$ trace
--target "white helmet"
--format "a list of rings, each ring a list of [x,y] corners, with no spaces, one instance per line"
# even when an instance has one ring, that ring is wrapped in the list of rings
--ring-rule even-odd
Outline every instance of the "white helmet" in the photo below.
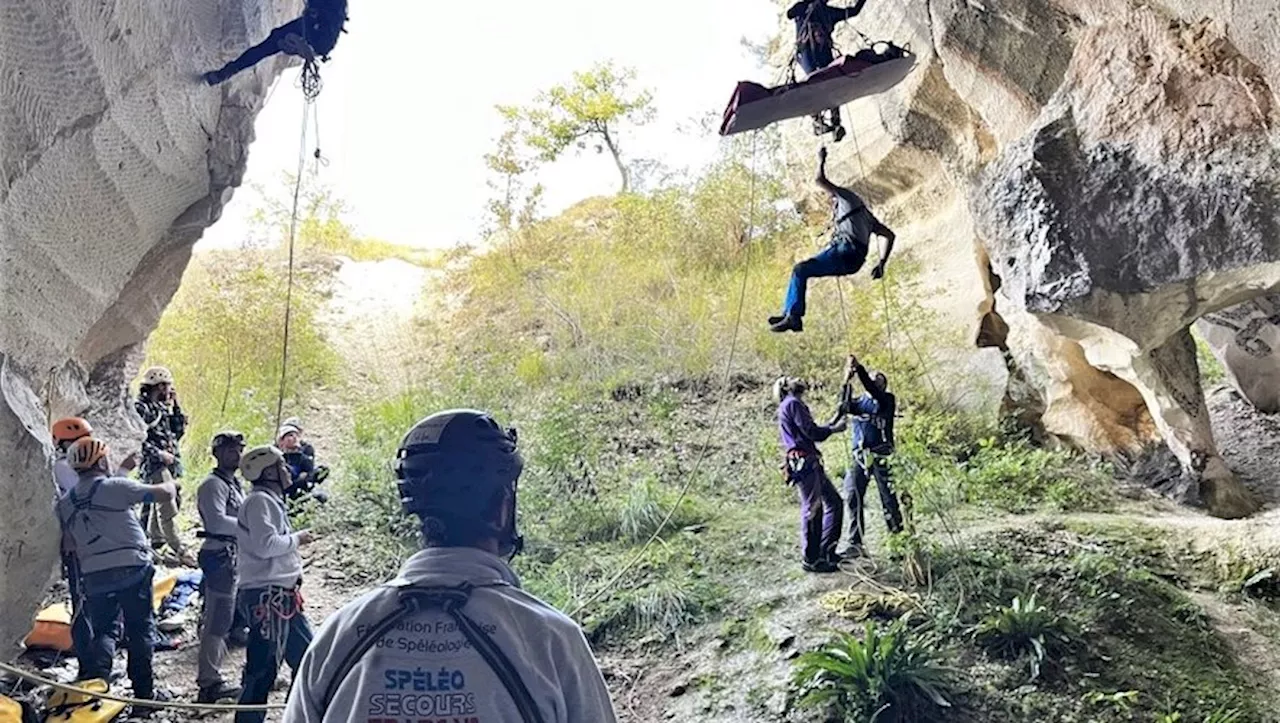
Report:
[[[282,427],[294,427],[299,433],[303,429],[303,425],[299,417],[292,416],[283,420]]]
[[[276,447],[271,445],[252,448],[242,455],[240,469],[245,479],[251,482],[256,482],[266,470],[284,461],[283,453]]]
[[[152,367],[145,371],[143,377],[142,384],[146,386],[154,386],[160,384],[173,384],[174,381],[172,373],[167,368],[161,367]]]

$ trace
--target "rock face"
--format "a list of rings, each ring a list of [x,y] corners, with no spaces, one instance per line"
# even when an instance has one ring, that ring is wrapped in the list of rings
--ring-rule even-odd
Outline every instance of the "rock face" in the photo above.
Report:
[[[217,89],[205,87],[198,74],[225,62],[301,9],[301,0],[122,0],[105,4],[70,0],[7,0],[0,12],[0,461],[0,606],[7,610],[33,610],[57,562],[57,525],[50,513],[53,498],[48,423],[59,416],[85,413],[119,458],[137,444],[142,427],[129,411],[127,384],[137,370],[139,348],[179,284],[194,242],[213,221],[242,176],[254,118],[284,60],[275,59]],[[7,651],[28,629],[23,615],[0,616],[0,649]]]
[[[1263,297],[1204,316],[1196,324],[1197,330],[1225,366],[1228,378],[1241,394],[1260,411],[1270,414],[1280,413],[1280,294]]]
[[[929,258],[966,256],[977,245],[976,267],[935,280],[968,295],[964,305],[946,304],[981,346],[1001,348],[1010,371],[1005,407],[1051,438],[1162,472],[1151,480],[1179,499],[1204,502],[1215,515],[1236,516],[1253,513],[1257,504],[1216,452],[1189,327],[1196,322],[1247,398],[1265,409],[1280,402],[1272,343],[1277,307],[1268,296],[1280,288],[1280,131],[1276,130],[1280,59],[1280,10],[1274,3],[1097,0],[914,0],[899,4],[872,4],[855,23],[869,36],[911,43],[922,58],[913,77],[892,92],[848,107],[858,147],[837,150],[844,172],[892,219],[904,222],[901,244]],[[799,128],[788,131],[798,146],[813,144]],[[1176,466],[1145,464],[1171,455]],[[956,220],[955,206],[963,207],[966,224]]]

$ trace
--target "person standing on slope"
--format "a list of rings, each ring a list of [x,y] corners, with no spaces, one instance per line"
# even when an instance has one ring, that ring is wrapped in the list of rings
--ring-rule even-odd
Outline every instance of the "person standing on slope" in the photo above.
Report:
[[[252,47],[221,68],[204,74],[203,78],[209,86],[217,85],[273,55],[280,53],[298,56],[310,62],[318,58],[327,63],[347,19],[347,0],[308,0],[302,16],[273,30],[263,42]]]
[[[616,719],[607,688],[583,634],[575,622],[523,590],[508,562],[523,546],[516,524],[517,483],[524,466],[514,430],[502,430],[489,414],[472,410],[450,410],[431,415],[412,426],[401,443],[395,463],[403,508],[421,520],[424,549],[407,559],[396,579],[346,605],[329,619],[304,658],[288,700],[284,723],[351,723],[382,720],[468,720],[537,723],[613,723]]]
[[[163,367],[152,367],[144,373],[135,409],[145,426],[147,435],[143,445],[141,472],[142,479],[149,484],[173,483],[181,475],[179,443],[185,433],[187,418],[180,407],[173,386],[174,379],[170,371]],[[197,562],[179,536],[176,525],[180,498],[175,496],[144,508],[144,518],[153,546],[158,550],[167,543],[181,565],[196,568]]]
[[[795,265],[785,299],[782,314],[767,319],[773,332],[802,331],[806,307],[807,283],[810,278],[852,275],[861,269],[868,255],[872,233],[885,238],[885,245],[877,265],[871,273],[872,279],[882,279],[897,236],[873,215],[861,197],[850,189],[835,185],[826,177],[827,148],[819,149],[819,162],[816,183],[831,196],[833,234],[829,245],[815,256]]]
[[[285,507],[285,494],[292,482],[288,467],[280,450],[272,445],[252,449],[242,455],[240,469],[253,488],[242,503],[238,516],[237,543],[239,581],[238,605],[250,625],[239,705],[260,705],[266,703],[282,661],[287,662],[296,677],[302,658],[312,639],[312,630],[304,611],[301,593],[303,566],[299,548],[312,542],[314,537],[308,530],[293,532]],[[240,711],[235,714],[235,723],[263,723],[265,711]]]
[[[774,399],[779,402],[777,415],[782,447],[785,452],[783,471],[788,484],[796,486],[801,502],[801,536],[802,566],[806,571],[821,573],[834,572],[838,566],[836,550],[841,533],[843,502],[825,471],[817,444],[846,429],[843,420],[827,427],[816,424],[804,399],[808,386],[801,380],[783,376],[774,383]]]
[[[227,642],[236,620],[238,516],[244,499],[244,491],[237,473],[245,446],[243,434],[233,431],[225,431],[214,435],[210,449],[217,465],[200,485],[197,492],[197,505],[203,529],[199,534],[204,540],[198,559],[203,575],[202,590],[203,606],[200,624],[197,682],[198,688],[197,703],[215,703],[222,700],[237,700],[243,689],[228,684],[222,676],[221,667],[227,651]]]
[[[841,8],[830,5],[824,0],[803,0],[794,4],[787,12],[787,17],[795,22],[796,36],[796,59],[808,77],[834,62],[834,50],[833,35],[836,25],[861,13],[866,0],[859,0],[851,7]],[[817,136],[832,132],[834,142],[840,142],[846,134],[842,121],[839,107],[828,109],[829,120],[820,113],[814,116],[814,131]]]
[[[839,553],[843,559],[863,556],[864,510],[870,478],[875,477],[886,526],[890,533],[902,532],[903,519],[898,498],[893,486],[890,459],[895,447],[894,418],[896,411],[896,396],[888,391],[888,380],[883,373],[870,374],[854,355],[849,355],[840,406],[831,423],[842,421],[847,414],[856,416],[852,429],[852,451],[854,463],[844,479],[845,496],[850,512],[850,531],[847,546]],[[866,391],[863,395],[854,397],[852,382],[855,375]]]
[[[128,650],[127,670],[136,699],[169,700],[167,692],[155,689],[152,664],[155,634],[152,588],[154,573],[152,554],[140,521],[131,508],[137,504],[171,501],[177,494],[172,481],[149,485],[109,476],[108,445],[91,437],[81,437],[68,449],[68,463],[78,474],[77,484],[56,506],[63,531],[74,538],[83,589],[93,635],[86,667],[81,670],[80,678],[109,680],[116,647],[115,624],[122,615]]]

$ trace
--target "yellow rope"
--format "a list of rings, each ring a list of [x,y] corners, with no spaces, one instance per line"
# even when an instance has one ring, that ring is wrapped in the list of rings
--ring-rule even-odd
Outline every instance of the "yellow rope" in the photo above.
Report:
[[[98,692],[53,680],[0,661],[0,670],[30,682],[85,696],[144,708],[198,711],[246,712],[259,711],[283,710],[286,706],[282,704],[246,705],[189,703],[177,701],[164,702],[155,700],[139,699]]]

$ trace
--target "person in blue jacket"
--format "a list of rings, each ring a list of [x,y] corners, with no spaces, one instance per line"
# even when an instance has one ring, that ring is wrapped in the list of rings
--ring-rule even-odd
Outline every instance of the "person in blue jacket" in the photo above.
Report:
[[[840,406],[831,423],[843,422],[848,414],[855,417],[852,427],[852,446],[854,463],[845,476],[845,496],[850,512],[850,530],[848,544],[840,553],[841,558],[856,557],[863,555],[864,509],[870,478],[875,477],[887,530],[894,534],[903,530],[903,518],[898,497],[894,489],[890,461],[895,449],[894,420],[896,409],[896,396],[888,391],[888,380],[884,374],[877,372],[873,377],[852,353],[848,358]],[[855,376],[866,391],[855,397],[852,382]]]
[[[204,74],[203,78],[210,85],[217,85],[273,55],[282,53],[299,56],[309,61],[319,59],[327,62],[347,19],[347,0],[308,0],[302,16],[273,30],[263,42],[252,47],[221,68]]]
[[[787,11],[787,17],[795,22],[796,34],[796,59],[808,76],[832,64],[834,58],[833,33],[836,25],[861,13],[866,0],[858,0],[853,6],[842,8],[831,5],[824,0],[800,0]],[[840,109],[836,107],[828,110],[829,120],[821,113],[813,117],[815,134],[833,133],[834,141],[839,143],[846,133],[841,120]]]

